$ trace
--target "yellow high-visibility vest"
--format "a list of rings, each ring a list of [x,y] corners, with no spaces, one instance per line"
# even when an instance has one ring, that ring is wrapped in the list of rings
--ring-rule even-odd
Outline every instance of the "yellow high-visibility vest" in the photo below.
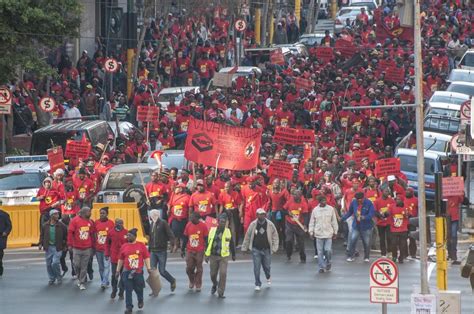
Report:
[[[231,232],[229,228],[225,228],[222,236],[221,251],[221,255],[222,257],[226,257],[230,255],[230,250]],[[212,227],[209,233],[208,238],[208,245],[205,254],[206,256],[210,256],[211,254],[213,244],[217,229],[217,227]]]

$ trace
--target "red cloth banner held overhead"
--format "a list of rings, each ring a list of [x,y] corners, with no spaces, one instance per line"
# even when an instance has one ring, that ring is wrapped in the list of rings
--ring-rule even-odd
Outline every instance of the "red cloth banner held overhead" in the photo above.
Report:
[[[380,178],[384,178],[390,175],[393,175],[398,176],[400,173],[400,159],[398,158],[383,158],[385,159],[380,159],[375,161],[375,173],[376,177]]]
[[[259,155],[261,144],[262,129],[238,127],[206,121],[190,118],[185,148],[185,159],[204,165],[215,167],[217,162],[217,168],[233,170],[250,170],[256,168],[259,160]]]
[[[268,169],[268,176],[271,178],[278,178],[291,180],[291,179],[293,175],[293,167],[289,162],[278,160],[273,160],[270,165]]]
[[[293,145],[304,145],[304,143],[314,143],[315,139],[315,135],[313,130],[305,129],[297,129],[285,127],[277,127],[274,136],[273,140],[279,143]]]
[[[405,78],[405,69],[403,68],[401,68],[389,66],[389,67],[385,69],[386,74],[385,75],[385,80],[390,82],[397,83],[403,83]]]
[[[316,48],[315,49],[315,53],[316,57],[320,59],[324,62],[329,62],[334,59],[333,47],[318,47]]]

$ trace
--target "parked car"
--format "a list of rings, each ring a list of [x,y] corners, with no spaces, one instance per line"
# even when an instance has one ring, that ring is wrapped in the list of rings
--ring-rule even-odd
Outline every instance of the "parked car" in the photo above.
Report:
[[[145,137],[142,132],[141,130],[131,123],[126,121],[119,121],[118,123],[119,131],[120,129],[120,134],[126,138],[127,140],[131,139],[131,137],[138,133]],[[117,137],[117,123],[113,121],[109,121],[108,123],[112,130],[115,136],[116,139]]]
[[[435,91],[429,101],[429,106],[433,103],[439,103],[452,104],[461,105],[466,101],[470,99],[470,96],[466,94],[453,92],[445,91]]]
[[[369,21],[372,21],[373,17],[370,10],[369,11],[369,7],[365,6],[347,6],[341,8],[336,15],[334,27],[334,33],[337,34],[341,33],[343,29],[347,24],[346,25],[346,21],[348,18],[351,24],[356,20],[357,16],[357,15],[361,13],[361,9],[364,8],[369,18]]]
[[[321,40],[325,37],[325,33],[323,32],[316,32],[314,33],[308,34],[304,34],[300,36],[298,43],[301,44],[305,45],[306,47],[310,47],[319,46],[321,42]]]
[[[428,131],[436,132],[444,134],[453,135],[459,132],[460,123],[460,119],[452,117],[430,114],[424,118],[424,129]]]
[[[429,103],[429,104],[425,112],[425,116],[434,115],[444,116],[449,117],[460,118],[460,111],[461,105],[455,104],[443,103],[439,103],[435,102],[433,103]]]
[[[414,188],[416,195],[418,191],[418,177],[419,175],[417,162],[418,158],[416,149],[406,149],[402,148],[397,150],[395,156],[400,159],[401,172],[407,177],[407,186]],[[425,167],[424,174],[425,184],[426,200],[433,201],[435,194],[435,184],[434,173],[443,171],[442,162],[442,154],[430,151],[424,152],[424,163]]]
[[[376,0],[370,0],[372,1],[364,0],[350,0],[349,2],[349,6],[353,7],[354,6],[364,6],[368,7],[368,9],[372,11],[378,8],[378,4]]]
[[[236,68],[236,71],[234,67],[226,67],[219,70],[218,73],[228,73],[232,71],[234,71],[233,75],[232,76],[232,81],[234,82],[237,78],[238,77],[248,77],[252,74],[255,74],[258,79],[261,76],[262,72],[261,68],[250,66],[240,66]],[[207,86],[207,89],[211,95],[215,92],[214,91],[219,87],[214,85],[214,78],[212,78],[209,82]]]
[[[474,69],[453,69],[450,73],[447,79],[447,82],[474,82]]]
[[[96,201],[102,203],[122,203],[133,202],[137,203],[141,201],[144,196],[144,191],[142,183],[146,184],[150,181],[151,173],[159,167],[148,163],[137,163],[135,164],[123,164],[117,165],[111,168],[106,175],[102,183],[101,188],[96,197]]]
[[[465,52],[460,61],[458,64],[458,67],[462,69],[474,70],[474,49],[470,49]]]
[[[63,121],[46,126],[37,130],[33,134],[31,144],[30,155],[46,155],[48,149],[54,146],[62,146],[64,152],[65,150],[67,140],[72,139],[77,140],[81,140],[84,134],[93,147],[94,147],[100,144],[105,146],[109,138],[114,138],[114,133],[110,125],[106,121],[98,120],[94,120],[90,121]]]
[[[448,134],[436,133],[438,132],[423,131],[424,145],[425,151],[431,151],[446,155],[447,157],[451,152],[451,147],[450,143],[453,136]],[[399,142],[396,148],[396,152],[400,149],[406,148],[411,149],[416,149],[416,137],[415,132],[411,131]]]
[[[188,91],[190,91],[194,93],[198,93],[199,91],[199,87],[197,86],[183,86],[181,87],[175,87],[165,88],[163,89],[159,92],[157,101],[161,106],[162,110],[166,110],[169,103],[172,98],[176,102],[174,103],[179,104],[184,97],[184,94]]]
[[[167,166],[165,167],[169,169],[174,167],[181,171],[181,169],[189,169],[189,162],[185,159],[184,154],[184,150],[166,150],[162,156],[162,164]],[[144,161],[151,165],[157,165],[157,162],[155,158],[151,156],[152,152],[148,151],[144,156]]]
[[[38,191],[42,184],[43,179],[46,177],[50,168],[47,156],[43,155],[41,156],[26,156],[6,157],[6,165],[0,167],[0,200],[3,205],[16,205],[29,204],[36,201],[36,196]]]
[[[474,82],[453,82],[447,87],[446,91],[455,92],[470,95],[468,96],[473,97],[474,95]]]

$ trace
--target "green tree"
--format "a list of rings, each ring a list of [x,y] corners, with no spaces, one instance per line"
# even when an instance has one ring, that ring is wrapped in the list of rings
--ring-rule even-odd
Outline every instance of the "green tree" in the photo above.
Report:
[[[20,70],[35,72],[39,76],[51,74],[55,71],[47,63],[43,51],[56,48],[62,44],[68,38],[77,37],[80,23],[81,11],[81,6],[78,0],[0,0],[0,84],[16,78]]]

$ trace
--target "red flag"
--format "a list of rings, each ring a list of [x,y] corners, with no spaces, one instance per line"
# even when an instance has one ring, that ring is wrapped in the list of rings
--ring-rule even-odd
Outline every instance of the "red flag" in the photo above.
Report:
[[[162,165],[162,156],[164,153],[163,151],[159,150],[154,150],[150,155],[151,157],[155,159],[161,171]]]
[[[238,67],[237,65],[235,66],[227,73],[232,74],[233,74],[237,73]]]
[[[189,122],[188,131],[185,148],[185,158],[190,161],[205,165],[214,167],[219,157],[219,168],[223,169],[238,170],[250,170],[256,168],[259,160],[259,156],[261,141],[262,129],[237,127],[205,121],[193,119],[192,117]]]

